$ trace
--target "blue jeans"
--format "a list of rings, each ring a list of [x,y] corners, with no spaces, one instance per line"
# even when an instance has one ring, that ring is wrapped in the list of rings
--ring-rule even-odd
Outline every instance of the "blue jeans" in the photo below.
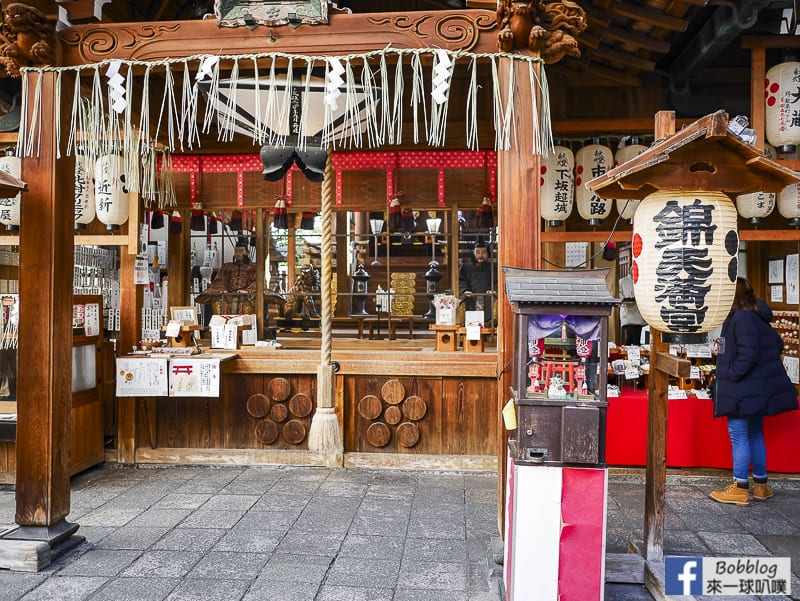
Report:
[[[732,446],[733,475],[735,480],[742,482],[748,482],[749,468],[752,464],[752,471],[754,478],[767,478],[766,461],[766,451],[763,433],[763,416],[738,417],[728,416],[728,431]]]

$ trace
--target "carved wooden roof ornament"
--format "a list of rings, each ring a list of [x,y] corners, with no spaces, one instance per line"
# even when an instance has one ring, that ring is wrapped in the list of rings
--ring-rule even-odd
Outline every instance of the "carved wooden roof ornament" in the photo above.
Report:
[[[602,198],[642,199],[659,190],[697,190],[720,191],[730,195],[738,195],[761,191],[768,192],[779,192],[785,187],[800,180],[796,172],[769,159],[757,148],[744,142],[728,130],[729,116],[721,110],[697,120],[666,139],[657,141],[642,153],[587,183],[587,188]]]
[[[548,64],[558,62],[566,55],[576,58],[581,57],[577,38],[587,27],[585,11],[577,4],[569,0],[557,0],[553,2],[500,0],[497,7],[498,37],[498,48],[505,53],[517,49],[527,49],[537,54]]]
[[[272,26],[311,24],[328,24],[328,0],[297,0],[293,2],[287,2],[283,0],[214,0],[214,13],[220,27],[255,27],[259,25]]]
[[[20,77],[20,68],[31,66],[38,67],[52,64],[55,60],[54,43],[55,22],[47,18],[45,14],[34,7],[19,3],[10,3],[2,11],[3,21],[0,25],[0,77]]]

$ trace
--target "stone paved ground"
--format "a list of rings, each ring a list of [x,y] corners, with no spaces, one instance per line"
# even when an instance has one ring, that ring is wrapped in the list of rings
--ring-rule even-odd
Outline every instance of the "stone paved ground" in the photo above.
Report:
[[[86,543],[38,574],[0,571],[0,600],[227,601],[253,600],[314,601],[497,601],[500,597],[498,570],[490,570],[493,538],[496,544],[496,475],[491,473],[413,472],[346,469],[275,467],[158,467],[126,468],[109,465],[73,477],[71,521],[78,523]],[[790,556],[793,560],[793,590],[800,593],[800,480],[775,481],[776,498],[744,508],[715,504],[707,498],[708,491],[725,483],[721,479],[669,477],[665,535],[665,554]],[[644,481],[642,475],[626,476],[611,474],[609,487],[607,551],[625,552],[628,540],[642,540]],[[606,601],[639,601],[651,598],[642,586],[607,586]],[[13,487],[0,487],[0,530],[13,523],[15,505]]]

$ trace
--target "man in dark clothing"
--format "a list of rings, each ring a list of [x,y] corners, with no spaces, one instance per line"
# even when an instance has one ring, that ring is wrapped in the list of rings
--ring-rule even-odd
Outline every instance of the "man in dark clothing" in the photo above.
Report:
[[[494,323],[493,312],[493,300],[497,279],[496,265],[491,261],[491,253],[487,243],[478,240],[473,247],[473,255],[471,261],[463,263],[459,269],[459,296],[465,300],[466,311],[483,310],[485,327],[493,327]]]

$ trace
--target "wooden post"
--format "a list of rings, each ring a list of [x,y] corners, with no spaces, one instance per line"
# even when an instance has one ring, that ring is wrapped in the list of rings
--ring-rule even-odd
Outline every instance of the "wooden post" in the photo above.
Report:
[[[18,374],[18,418],[16,449],[16,521],[21,527],[15,537],[51,541],[68,537],[78,528],[65,522],[70,509],[70,485],[68,471],[71,431],[71,356],[72,342],[73,210],[72,187],[62,185],[73,177],[67,170],[72,161],[57,160],[53,132],[57,128],[56,113],[62,109],[55,101],[55,73],[28,73],[30,97],[22,101],[34,107],[34,91],[41,78],[41,146],[36,157],[23,159],[22,176],[28,184],[28,192],[23,194],[20,234],[20,307],[18,364],[23,367]]]
[[[509,303],[505,300],[504,279],[501,267],[540,268],[540,229],[541,217],[539,191],[539,156],[532,154],[530,144],[532,138],[535,115],[530,114],[531,88],[529,84],[528,65],[520,61],[514,61],[514,89],[509,92],[513,95],[515,122],[512,137],[516,142],[512,150],[498,152],[498,226],[501,233],[496,256],[498,267],[498,315],[497,362],[501,369],[498,384],[498,394],[496,410],[498,416],[509,397],[509,389],[512,384],[512,372],[504,366],[511,365],[514,350],[513,317]],[[500,532],[504,532],[504,515],[507,433],[503,425],[503,420],[498,420],[498,523]],[[508,59],[501,59],[499,68],[501,89],[506,92],[508,85]]]
[[[668,393],[669,375],[656,367],[656,357],[661,353],[667,353],[669,345],[661,341],[661,332],[651,328],[650,341],[651,368],[649,377],[648,402],[648,439],[646,467],[644,530],[643,539],[645,558],[649,561],[663,561],[664,525],[664,512],[666,477],[666,448]],[[655,139],[663,139],[675,133],[675,113],[671,111],[661,111],[656,114],[655,127]]]
[[[134,271],[136,255],[126,251],[125,247],[121,247],[120,268],[120,332],[117,352],[117,356],[124,356],[138,343],[140,323],[140,310],[143,295],[142,286],[137,287],[134,283]],[[119,397],[118,401],[117,416],[117,435],[116,444],[119,463],[133,463],[136,445],[136,397]],[[136,228],[136,221],[128,226]]]

